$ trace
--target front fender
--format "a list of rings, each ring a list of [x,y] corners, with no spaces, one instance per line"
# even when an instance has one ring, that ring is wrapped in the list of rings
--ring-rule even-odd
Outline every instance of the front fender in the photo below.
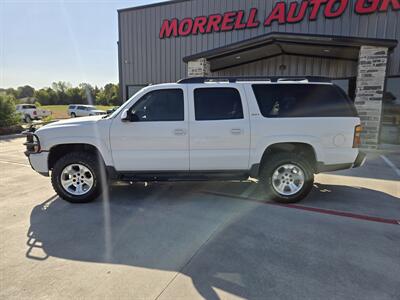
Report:
[[[96,138],[89,136],[84,137],[63,137],[48,139],[45,140],[45,144],[41,142],[42,151],[50,151],[53,147],[61,145],[75,144],[79,144],[90,145],[96,147],[102,156],[106,166],[110,166],[114,164],[113,163],[111,153],[107,141],[102,138]],[[39,139],[40,141],[40,136]]]

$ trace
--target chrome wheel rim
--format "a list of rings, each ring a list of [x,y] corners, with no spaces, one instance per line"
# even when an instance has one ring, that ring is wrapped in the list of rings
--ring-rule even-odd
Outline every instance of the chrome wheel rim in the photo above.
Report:
[[[92,172],[85,166],[81,164],[70,164],[63,169],[60,180],[62,186],[64,190],[70,194],[77,196],[81,196],[86,194],[92,189],[94,182],[94,178]]]
[[[299,166],[292,164],[285,164],[278,167],[274,172],[272,178],[272,185],[275,191],[281,195],[286,196],[291,196],[296,194],[303,188],[305,181],[305,177],[304,172]]]

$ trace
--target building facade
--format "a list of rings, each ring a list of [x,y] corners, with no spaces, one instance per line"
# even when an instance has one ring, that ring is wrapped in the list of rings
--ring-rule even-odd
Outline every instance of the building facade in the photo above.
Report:
[[[177,0],[150,5],[119,10],[119,70],[121,94],[125,101],[142,87],[151,84],[176,81],[184,77],[201,76],[322,76],[330,78],[344,89],[355,102],[364,126],[363,147],[374,148],[381,143],[400,144],[400,47],[398,43],[400,36],[400,0],[303,0],[293,1],[253,0]]]

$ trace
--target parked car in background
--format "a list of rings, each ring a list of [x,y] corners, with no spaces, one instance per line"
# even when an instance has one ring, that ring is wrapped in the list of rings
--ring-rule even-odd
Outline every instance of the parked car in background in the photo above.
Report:
[[[106,115],[106,112],[103,110],[98,110],[95,106],[89,105],[69,105],[68,108],[68,115],[73,118],[76,117],[90,116],[101,115]]]
[[[20,104],[16,106],[16,111],[21,115],[21,119],[27,123],[32,121],[33,120],[39,120],[52,114],[52,112],[44,109],[40,108],[33,104]]]

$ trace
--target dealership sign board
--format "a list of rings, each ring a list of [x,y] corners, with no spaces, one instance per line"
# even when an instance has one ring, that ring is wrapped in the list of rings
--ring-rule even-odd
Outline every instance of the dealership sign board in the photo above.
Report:
[[[175,19],[168,19],[163,21],[159,35],[161,39],[166,38],[202,34],[206,34],[214,32],[226,32],[230,31],[257,28],[263,24],[264,27],[269,27],[275,22],[281,24],[288,24],[300,22],[304,20],[315,21],[319,16],[322,10],[324,18],[337,18],[344,14],[349,8],[350,0],[304,0],[289,3],[283,2],[277,2],[271,12],[265,18],[262,23],[257,8],[251,8],[248,13],[242,10],[225,12],[221,14],[214,14],[207,16],[200,16],[193,18]],[[389,8],[396,10],[400,10],[400,0],[356,0],[352,9],[358,14],[362,15],[388,11]]]

